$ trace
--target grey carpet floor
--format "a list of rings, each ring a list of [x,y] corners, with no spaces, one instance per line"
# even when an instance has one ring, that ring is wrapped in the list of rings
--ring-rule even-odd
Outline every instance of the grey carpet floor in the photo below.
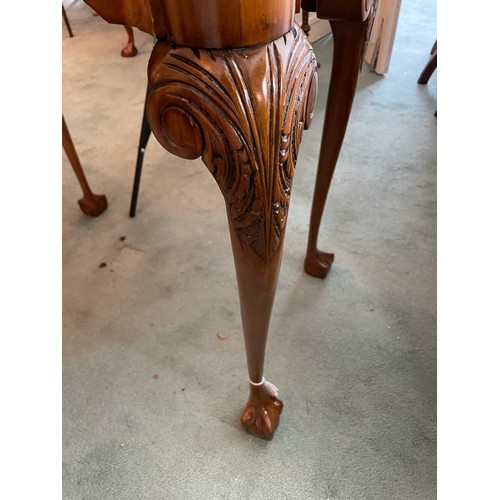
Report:
[[[66,2],[75,37],[69,38],[63,27],[63,112],[93,191],[107,195],[110,208],[96,219],[81,214],[76,201],[82,195],[64,152],[62,156],[63,202],[63,490],[67,500],[256,499],[430,500],[436,497],[436,71],[426,87],[416,83],[436,36],[436,6],[433,0],[403,3],[389,72],[381,77],[364,68],[321,229],[320,246],[337,254],[333,269],[325,281],[306,276],[302,268],[333,48],[331,36],[314,44],[321,65],[318,103],[314,125],[304,134],[294,185],[282,268],[272,320],[266,360],[266,376],[279,387],[285,407],[274,441],[266,443],[245,433],[237,420],[247,397],[246,366],[235,279],[222,197],[201,160],[184,161],[169,154],[152,138],[147,146],[137,216],[130,220],[128,212],[146,84],[146,69],[152,38],[135,30],[139,54],[131,60],[119,57],[126,35],[122,27],[108,25],[81,2]]]

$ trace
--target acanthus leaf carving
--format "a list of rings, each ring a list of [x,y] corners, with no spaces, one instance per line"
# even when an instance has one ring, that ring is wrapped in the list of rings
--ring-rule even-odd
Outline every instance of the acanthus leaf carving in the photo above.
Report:
[[[153,132],[161,144],[169,151],[185,158],[194,158],[200,156],[216,180],[225,198],[230,216],[241,245],[253,249],[265,262],[272,258],[281,244],[286,224],[294,171],[303,130],[310,120],[316,94],[316,61],[311,47],[301,30],[295,28],[282,37],[266,45],[236,50],[194,50],[184,47],[173,48],[163,41],[156,44],[149,66],[148,118]]]

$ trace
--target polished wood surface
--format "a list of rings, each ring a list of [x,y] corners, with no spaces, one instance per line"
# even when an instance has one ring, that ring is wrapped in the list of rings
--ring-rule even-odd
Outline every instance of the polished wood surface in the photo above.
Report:
[[[122,48],[121,55],[123,57],[134,57],[136,56],[138,51],[135,45],[134,35],[132,27],[128,26],[124,26],[125,29],[127,34],[128,38],[126,45]]]
[[[417,83],[420,84],[427,84],[429,79],[437,68],[437,40],[433,45],[430,53],[430,57],[419,77]]]
[[[273,42],[240,50],[211,50],[183,47],[175,48],[167,42],[157,42],[152,53],[148,71],[150,90],[147,104],[148,120],[154,135],[168,151],[183,158],[192,159],[200,156],[214,177],[225,199],[239,291],[249,378],[256,383],[263,378],[265,352],[271,314],[280,268],[294,171],[303,130],[312,119],[316,95],[317,80],[315,59],[311,47],[302,31],[297,26]],[[266,439],[271,439],[278,424],[282,403],[263,387],[252,387],[249,400],[241,418],[243,426],[253,434]]]
[[[108,21],[136,27],[158,37],[148,68],[149,92],[147,115],[152,129],[159,142],[169,151],[184,158],[201,157],[217,182],[225,199],[239,291],[249,377],[256,384],[263,378],[265,351],[270,318],[280,267],[295,163],[302,132],[312,118],[317,84],[315,58],[304,34],[293,25],[293,14],[299,6],[295,0],[243,0],[239,2],[190,0],[179,2],[172,0],[85,0]],[[315,276],[325,277],[333,261],[333,254],[317,250],[317,239],[325,202],[346,129],[359,74],[376,7],[377,0],[302,0],[302,8],[330,21],[335,43],[334,57],[312,212],[305,271]],[[272,439],[283,405],[265,384],[257,387],[250,385],[250,396],[241,418],[242,423],[251,433],[266,439]]]
[[[156,36],[158,40],[151,55],[148,70],[149,90],[147,104],[148,121],[156,138],[170,152],[186,159],[201,158],[216,180],[225,200],[238,285],[248,367],[249,379],[256,384],[263,380],[265,352],[271,313],[280,269],[293,177],[302,133],[312,120],[317,90],[316,60],[305,35],[294,23],[294,14],[298,6],[297,0],[242,0],[238,3],[219,0],[151,0],[147,6],[145,1],[117,0],[86,0],[90,5],[108,21],[140,28]],[[271,440],[278,425],[283,405],[267,384],[256,386],[250,384],[250,396],[241,417],[241,423],[251,434]]]
[[[114,24],[119,24],[137,28],[154,36],[156,35],[154,25],[151,7],[150,0],[84,0],[91,7],[104,19],[108,22]]]
[[[281,0],[277,1],[261,0],[242,0],[236,1],[216,0],[137,0],[84,0],[109,23],[133,26],[162,40],[168,39],[172,44],[209,48],[230,48],[243,47],[263,43],[276,38],[289,30],[293,22],[293,16],[297,9],[298,0]]]
[[[377,2],[339,2],[324,0],[316,0],[308,3],[308,8],[316,10],[319,18],[325,16],[330,22],[334,40],[334,49],[331,78],[328,93],[317,174],[311,212],[307,249],[304,265],[305,272],[315,277],[326,278],[334,259],[334,253],[319,250],[317,245],[320,226],[327,197],[346,131],[363,59],[373,23]],[[367,5],[372,10],[366,12]]]
[[[78,203],[83,213],[96,217],[105,211],[108,205],[105,195],[97,195],[92,192],[85,175],[75,148],[68,128],[65,121],[64,116],[62,116],[62,145],[64,149],[81,187],[84,195],[82,199],[78,200]]]
[[[154,16],[156,33],[159,39],[168,39],[172,44],[204,48],[232,48],[245,47],[265,43],[282,35],[288,31],[292,25],[295,11],[295,0],[282,0],[278,1],[260,0],[241,0],[237,1],[217,0],[181,0],[151,0],[153,11],[158,13],[161,18],[159,23],[158,14]]]
[[[302,5],[306,10],[313,11],[317,13],[318,18],[325,19],[332,21],[353,21],[357,22],[366,20],[376,7],[377,0],[303,0]]]

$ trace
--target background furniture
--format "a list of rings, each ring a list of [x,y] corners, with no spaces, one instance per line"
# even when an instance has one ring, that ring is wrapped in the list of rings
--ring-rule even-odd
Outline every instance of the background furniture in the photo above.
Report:
[[[328,93],[317,174],[311,212],[307,250],[304,265],[305,272],[316,277],[325,278],[334,260],[334,253],[320,251],[317,246],[319,230],[327,197],[347,126],[362,63],[370,36],[378,0],[353,0],[349,1],[323,0],[303,0],[302,5],[306,10],[317,12],[317,18],[329,20],[334,38],[333,64]]]
[[[89,4],[108,21],[141,28],[157,38],[148,67],[148,91],[146,110],[149,126],[161,145],[171,153],[186,159],[201,158],[214,177],[226,202],[228,221],[239,292],[250,387],[250,396],[241,416],[241,423],[251,434],[271,440],[278,425],[283,405],[277,396],[277,389],[264,378],[264,358],[270,319],[280,269],[294,170],[303,130],[310,125],[315,104],[317,81],[315,57],[304,33],[294,23],[296,0],[267,1],[256,0],[234,3],[217,0],[208,3],[194,0],[182,3],[154,0],[147,2],[88,0]]]
[[[401,4],[401,0],[378,0],[377,10],[365,57],[365,61],[375,73],[382,75],[388,71],[398,22]]]
[[[84,195],[82,199],[78,200],[78,203],[83,213],[95,217],[106,211],[108,204],[105,195],[97,195],[92,192],[82,167],[71,137],[69,130],[67,126],[63,114],[62,119],[62,145],[64,149],[81,187]]]
[[[128,36],[128,39],[126,44],[123,48],[121,52],[121,56],[124,57],[133,57],[137,55],[137,49],[134,43],[134,36],[132,27],[128,26],[124,26]]]
[[[433,46],[430,53],[430,57],[422,72],[419,77],[418,82],[420,84],[427,84],[428,80],[432,75],[437,67],[437,40]]]

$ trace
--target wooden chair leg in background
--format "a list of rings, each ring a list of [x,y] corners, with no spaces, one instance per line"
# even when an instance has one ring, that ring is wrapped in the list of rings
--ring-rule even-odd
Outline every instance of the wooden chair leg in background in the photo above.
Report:
[[[311,28],[309,22],[309,11],[302,9],[302,21],[301,28],[309,39],[310,32]],[[320,68],[321,66],[318,60],[317,62],[317,67]]]
[[[268,43],[260,44],[237,50],[222,50],[181,47],[174,48],[165,42],[157,42],[150,59],[147,113],[151,129],[158,140],[169,152],[186,159],[194,159],[200,157],[214,177],[225,199],[232,247],[238,284],[250,386],[250,396],[241,416],[241,423],[249,432],[260,438],[271,439],[278,425],[283,406],[273,385],[264,379],[264,361],[269,325],[280,268],[294,170],[303,129],[307,127],[312,118],[317,89],[316,63],[312,49],[303,32],[296,25],[292,30]]]
[[[309,23],[309,11],[302,9],[302,20],[301,29],[303,30],[307,37],[309,37],[310,29],[311,29]]]
[[[77,201],[83,213],[96,217],[105,211],[108,205],[105,195],[96,195],[91,191],[82,167],[81,165],[70,134],[63,115],[62,120],[62,144],[71,165],[73,169],[84,194],[84,197]]]
[[[334,259],[334,254],[318,250],[317,244],[320,225],[331,182],[345,135],[365,51],[374,16],[374,9],[364,21],[330,21],[334,42],[334,52],[332,69],[328,93],[317,174],[311,211],[307,250],[303,268],[307,274],[321,278],[326,278]]]
[[[128,36],[128,40],[126,45],[123,48],[121,52],[121,56],[124,57],[133,57],[137,55],[138,51],[134,43],[134,36],[132,27],[128,26],[124,26]]]
[[[427,63],[419,77],[418,84],[427,84],[429,79],[437,68],[437,40],[433,46],[430,54],[431,54],[429,59]]]

